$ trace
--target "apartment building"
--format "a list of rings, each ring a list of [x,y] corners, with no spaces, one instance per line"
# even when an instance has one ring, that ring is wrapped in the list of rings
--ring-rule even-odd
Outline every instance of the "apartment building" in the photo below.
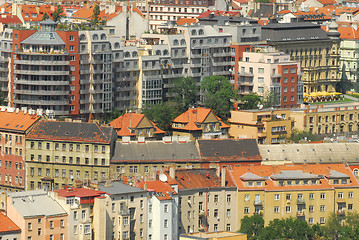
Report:
[[[226,138],[228,135],[228,130],[229,126],[222,122],[220,118],[216,116],[212,110],[205,108],[200,107],[196,108],[191,108],[174,119],[171,126],[173,132],[173,136],[184,136],[188,137],[192,140],[197,139],[201,139]]]
[[[310,131],[315,134],[325,134],[342,133],[346,133],[355,132],[359,130],[359,126],[357,122],[359,118],[359,105],[356,103],[349,103],[347,104],[340,104],[320,105],[310,108],[300,109],[296,109],[291,111],[290,115],[295,121],[294,127],[299,130]]]
[[[105,180],[109,178],[110,174],[109,170],[112,153],[116,135],[112,127],[99,126],[95,123],[67,122],[41,121],[27,134],[26,145],[26,189],[59,189],[65,186],[75,186],[76,181],[87,182],[93,180]]]
[[[325,224],[329,216],[334,212],[338,215],[340,219],[348,213],[353,212],[358,208],[355,197],[358,193],[358,183],[350,169],[343,164],[302,164],[294,165],[244,167],[236,166],[230,171],[238,189],[238,202],[237,211],[238,219],[255,214],[261,215],[264,219],[266,226],[271,220],[291,217],[303,219],[310,224]],[[236,229],[240,228],[239,224]]]
[[[77,31],[69,29],[57,29],[56,23],[49,19],[40,23],[40,30],[6,29],[0,40],[2,44],[1,55],[1,73],[2,89],[6,90],[8,103],[13,107],[22,108],[42,109],[49,115],[78,115],[92,113],[99,113],[110,110],[112,106],[112,58],[107,34],[105,30],[91,31]]]
[[[147,207],[148,206],[147,212],[148,220],[147,239],[172,240],[178,239],[178,195],[178,186],[176,182],[169,183],[166,178],[164,174],[160,176],[161,180],[141,182],[137,183],[137,186],[149,192]]]
[[[32,240],[37,239],[41,240],[50,239],[68,239],[68,216],[65,210],[51,197],[43,190],[37,190],[33,191],[29,191],[13,193],[9,194],[7,202],[7,215],[21,230],[21,240],[25,239]]]
[[[269,45],[274,47],[275,49],[291,56],[291,60],[300,62],[301,72],[303,73],[302,77],[303,85],[303,92],[308,93],[322,91],[334,92],[338,88],[339,76],[338,67],[339,69],[339,46],[340,48],[339,33],[337,30],[337,25],[333,24],[329,26],[330,29],[328,33],[321,29],[320,25],[309,23],[298,22],[296,23],[285,23],[281,24],[275,23],[266,25],[262,27],[262,40],[267,41]]]
[[[83,188],[77,188],[70,187],[62,189],[50,193],[56,200],[61,207],[67,212],[68,218],[68,223],[67,227],[69,239],[78,240],[89,240],[93,239],[93,225],[92,221],[94,217],[93,210],[94,202],[96,197],[101,197],[105,195],[105,192],[101,192],[101,191]]]
[[[290,61],[290,56],[281,52],[276,52],[269,48],[259,48],[252,51],[254,52],[244,52],[242,61],[239,61],[238,72],[239,77],[238,82],[238,86],[239,94],[242,96],[255,92],[263,98],[267,97],[271,94],[273,94],[274,100],[273,98],[274,105],[284,107],[294,107],[303,102],[303,86],[300,77],[300,67],[298,62]]]
[[[148,192],[140,188],[131,186],[123,183],[114,181],[109,183],[109,181],[105,183],[100,183],[99,190],[108,193],[105,197],[95,199],[93,224],[94,228],[94,240],[111,239],[118,239],[122,240],[129,239],[147,239],[147,211],[148,207],[147,204]]]
[[[214,168],[202,168],[198,169],[177,169],[175,172],[170,170],[169,177],[177,180],[179,191],[179,210],[180,214],[179,219],[179,233],[190,233],[202,231],[208,232],[229,231],[235,231],[239,229],[237,226],[238,222],[237,214],[235,212],[237,208],[237,193],[235,185],[232,179],[226,173],[226,169]]]
[[[263,110],[253,110],[231,111],[231,117],[229,120],[230,125],[229,134],[231,137],[238,138],[249,138],[256,139],[259,144],[267,143],[272,144],[278,143],[286,137],[288,137],[291,135],[294,125],[295,121],[291,116],[290,110],[283,109],[279,110],[261,109]]]
[[[25,189],[25,141],[26,135],[37,123],[41,117],[35,112],[21,111],[17,109],[9,107],[0,107],[0,190],[11,191],[20,191]]]

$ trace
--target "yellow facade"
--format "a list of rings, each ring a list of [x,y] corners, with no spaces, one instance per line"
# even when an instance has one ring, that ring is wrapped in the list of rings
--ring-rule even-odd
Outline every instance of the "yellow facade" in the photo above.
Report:
[[[294,122],[290,115],[290,110],[270,110],[259,110],[237,111],[233,111],[231,112],[229,135],[235,138],[254,138],[258,140],[258,143],[277,143],[286,136],[290,136],[293,128]]]
[[[61,188],[66,185],[76,186],[76,180],[81,180],[84,184],[86,181],[108,179],[111,153],[110,144],[99,144],[88,142],[47,141],[45,140],[32,140],[26,140],[26,189],[28,190],[45,188],[52,189],[56,189]]]

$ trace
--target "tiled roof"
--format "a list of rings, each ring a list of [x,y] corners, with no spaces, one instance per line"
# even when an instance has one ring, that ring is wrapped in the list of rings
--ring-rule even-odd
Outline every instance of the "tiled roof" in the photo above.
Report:
[[[155,192],[155,196],[160,200],[168,200],[172,199],[171,196],[171,191],[175,196],[177,193],[170,185],[169,183],[160,181],[161,180],[155,180],[157,181],[138,182],[137,185],[139,187],[143,189],[144,189],[145,183],[147,186],[147,191],[150,191]]]
[[[175,127],[172,125],[173,130],[174,129],[180,129],[193,131],[194,130],[203,130],[196,124],[201,124],[205,121],[207,117],[212,111],[211,109],[199,107],[197,108],[191,108],[177,117],[171,122],[176,123],[183,123],[187,124],[182,128],[183,127]],[[229,128],[229,126],[223,123],[219,117],[218,117],[213,113],[221,124],[220,127],[223,128]]]
[[[261,161],[261,158],[256,139],[221,139],[211,140],[203,139],[198,141],[198,145],[200,153],[202,158],[209,159],[218,160],[245,161]]]
[[[114,134],[114,129],[111,127],[100,126],[96,123],[72,122],[49,121],[41,120],[28,134],[26,139],[38,139],[60,141],[88,142],[99,143],[110,143],[112,139],[112,134]]]
[[[41,117],[36,115],[29,115],[29,113],[24,114],[23,110],[18,112],[18,113],[6,110],[7,111],[0,111],[0,129],[12,130],[17,131],[27,131],[34,123],[38,121]]]
[[[346,27],[340,27],[337,29],[340,34],[340,38],[343,39],[349,39],[358,40],[359,38],[359,31],[350,26]]]
[[[326,5],[333,5],[337,3],[337,1],[333,0],[316,0],[325,6]]]
[[[198,18],[204,18],[209,17],[210,14],[214,14],[216,16],[239,16],[241,15],[239,11],[218,11],[220,10],[213,11],[207,10],[207,11],[202,13],[202,14],[197,17]]]
[[[191,25],[192,23],[196,23],[198,21],[197,19],[187,18],[181,18],[176,21],[177,25],[181,25],[182,26],[186,24]]]
[[[239,3],[248,3],[251,1],[249,0],[233,0],[234,2]]]
[[[18,17],[11,14],[1,14],[0,17],[0,22],[4,24],[20,24],[22,23],[20,19]]]
[[[0,4],[0,8],[3,13],[12,13],[12,3],[5,3],[1,5]]]
[[[135,136],[135,134],[132,134],[129,128],[133,129],[137,127],[140,122],[146,117],[147,118],[144,114],[132,113],[125,113],[125,114],[121,116],[109,123],[109,125],[115,128],[118,136]],[[153,133],[157,134],[161,134],[165,132],[157,127],[156,124],[151,121],[150,121],[156,131]]]
[[[189,189],[210,188],[221,188],[221,177],[216,174],[216,169],[212,168],[205,169],[177,169],[175,173],[176,179],[180,189]],[[235,185],[227,172],[225,181],[226,181],[225,187],[234,187]]]
[[[93,197],[100,196],[103,194],[105,194],[106,193],[101,191],[89,189],[83,188],[66,188],[68,189],[63,189],[57,190],[59,196],[64,197]]]
[[[331,189],[339,187],[359,187],[358,181],[356,180],[349,167],[347,167],[343,164],[292,164],[290,165],[272,165],[250,166],[233,166],[230,173],[237,186],[240,191],[247,190],[265,189],[267,191],[287,191],[300,190],[323,189]],[[286,180],[299,180],[298,175],[303,175],[305,180],[310,175],[316,176],[320,179],[318,184],[306,184],[296,185],[296,184],[280,186],[276,182],[272,177],[283,173],[287,176]],[[249,172],[265,178],[265,185],[251,187],[245,186],[241,176]],[[332,170],[334,170],[342,174],[347,175],[351,178],[348,184],[330,184],[327,178]]]
[[[84,7],[83,7],[76,11],[72,16],[72,18],[73,18],[90,19],[93,14],[93,6],[88,7],[90,8]]]
[[[20,232],[21,230],[10,218],[6,216],[2,213],[0,211],[0,235],[4,235],[9,234],[12,232]]]
[[[46,12],[50,17],[53,11],[51,9],[51,5],[43,5],[39,6],[35,5],[20,5],[22,17],[23,17],[24,21],[29,22],[38,22],[42,21],[43,16],[45,13]],[[25,15],[28,14],[28,16]],[[35,16],[32,15],[35,14]]]

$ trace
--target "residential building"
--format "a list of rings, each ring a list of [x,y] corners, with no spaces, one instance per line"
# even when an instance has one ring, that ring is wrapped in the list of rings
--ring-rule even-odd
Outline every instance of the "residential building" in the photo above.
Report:
[[[146,115],[138,113],[133,113],[125,113],[108,124],[115,129],[119,138],[121,139],[124,137],[129,137],[133,139],[141,138],[150,139],[158,139],[162,137],[165,133],[165,132],[158,128],[155,123],[148,119]]]
[[[25,141],[26,135],[37,123],[40,120],[41,116],[32,111],[21,111],[17,109],[9,107],[0,107],[0,180],[0,190],[11,191],[18,191],[25,190]]]
[[[192,240],[192,239],[196,240],[196,239],[200,240],[204,239],[213,240],[230,240],[234,239],[243,240],[247,240],[247,235],[242,233],[238,233],[222,231],[220,232],[201,232],[195,233],[181,234],[180,238],[178,239],[183,240]]]
[[[179,233],[190,233],[202,231],[208,232],[229,231],[236,231],[238,228],[238,220],[237,215],[235,212],[238,206],[237,199],[237,192],[233,181],[225,168],[202,168],[198,169],[184,169],[170,170],[169,175],[169,181],[176,179],[178,186],[180,212],[179,221]]]
[[[0,238],[3,240],[13,240],[20,239],[21,235],[21,229],[8,217],[2,213],[0,213],[0,220],[1,224],[0,231]]]
[[[284,107],[295,107],[303,102],[303,86],[300,77],[300,67],[298,62],[290,61],[290,56],[281,52],[276,52],[269,48],[253,49],[253,52],[244,52],[243,55],[242,61],[239,61],[238,72],[239,77],[238,82],[238,86],[239,94],[242,96],[250,94],[251,92],[255,92],[263,98],[273,96],[273,101],[274,105]]]
[[[270,46],[272,46],[278,51],[280,51],[290,55],[292,61],[296,61],[300,62],[300,69],[301,67],[303,86],[303,92],[306,93],[321,91],[335,92],[336,90],[340,91],[337,85],[339,81],[339,74],[338,70],[339,66],[339,47],[340,42],[339,37],[339,33],[337,30],[337,26],[333,21],[330,25],[330,29],[328,33],[321,29],[319,25],[311,23],[298,22],[296,23],[285,23],[281,24],[277,23],[269,24],[262,27],[262,40],[266,40]]]
[[[37,239],[68,239],[68,216],[65,210],[51,197],[43,190],[36,190],[34,191],[29,191],[13,193],[9,194],[7,202],[7,216],[22,230],[20,239],[24,240]]]
[[[179,202],[178,197],[178,185],[174,183],[168,183],[165,175],[161,175],[160,180],[153,181],[140,182],[136,184],[141,188],[148,191],[149,196],[147,200],[147,219],[148,224],[147,235],[146,239],[173,240],[178,239],[178,207]]]
[[[191,140],[205,138],[209,139],[218,138],[226,138],[228,135],[228,130],[229,126],[222,122],[220,118],[216,116],[212,110],[205,108],[200,107],[196,108],[191,108],[174,119],[171,127],[173,132],[173,136],[188,136]]]
[[[26,189],[59,189],[65,186],[75,186],[76,180],[84,182],[94,180],[105,180],[109,178],[110,160],[112,156],[116,135],[112,127],[100,126],[96,123],[69,122],[41,121],[27,134],[26,145]]]
[[[238,204],[237,211],[238,219],[255,214],[262,215],[266,226],[275,219],[287,218],[291,217],[306,220],[310,225],[317,224],[325,224],[329,217],[334,211],[342,222],[345,215],[358,209],[355,198],[358,193],[358,183],[351,171],[351,169],[343,164],[294,164],[281,166],[264,166],[246,167],[236,166],[230,171],[238,189]],[[239,224],[236,229],[240,228]]]
[[[292,132],[294,125],[294,121],[291,115],[290,110],[284,109],[277,110],[264,109],[259,110],[251,110],[231,111],[231,117],[229,120],[230,125],[229,134],[231,137],[238,138],[249,138],[256,139],[259,144],[267,143],[272,144],[278,143],[286,137],[289,137]]]
[[[148,192],[140,188],[131,186],[118,181],[108,182],[99,184],[99,190],[106,192],[107,196],[100,198],[95,198],[93,223],[94,229],[94,240],[109,239],[147,239],[147,207]]]
[[[294,119],[294,128],[295,128],[301,131],[309,131],[315,134],[325,134],[342,133],[346,133],[355,132],[359,130],[359,125],[355,122],[359,117],[358,113],[359,107],[358,103],[352,102],[353,103],[337,104],[328,104],[318,105],[314,107],[308,107],[304,109],[293,109],[289,115]]]
[[[104,196],[105,192],[101,192],[101,191],[83,188],[78,188],[69,187],[52,192],[56,200],[67,213],[68,217],[68,223],[67,227],[69,239],[78,240],[89,240],[93,239],[93,229],[94,227],[92,221],[94,218],[93,210],[95,198]]]

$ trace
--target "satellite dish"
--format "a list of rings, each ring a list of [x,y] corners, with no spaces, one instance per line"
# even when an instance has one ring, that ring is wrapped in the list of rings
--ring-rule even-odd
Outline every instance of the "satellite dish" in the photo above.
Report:
[[[164,174],[160,174],[159,176],[159,180],[163,182],[166,182],[167,180],[167,176]]]

